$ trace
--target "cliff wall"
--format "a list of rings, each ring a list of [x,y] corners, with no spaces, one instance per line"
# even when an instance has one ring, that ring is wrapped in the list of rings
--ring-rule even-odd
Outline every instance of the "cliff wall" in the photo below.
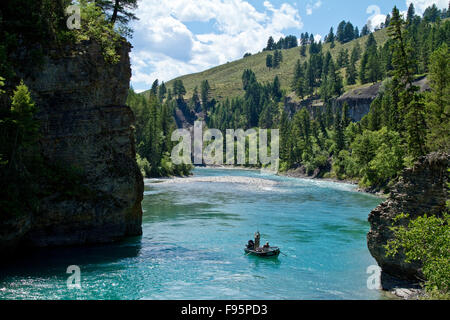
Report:
[[[393,234],[390,228],[395,217],[402,213],[410,214],[410,219],[414,219],[425,214],[432,215],[438,215],[442,213],[445,208],[448,195],[448,191],[447,184],[449,180],[448,168],[450,163],[450,155],[442,153],[433,153],[419,159],[412,168],[406,169],[399,180],[393,188],[390,197],[371,212],[369,216],[369,220],[371,227],[367,237],[367,241],[370,252],[376,260],[384,273],[382,279],[389,279],[393,277],[404,280],[416,280],[423,277],[420,263],[405,263],[403,254],[388,258],[385,256],[386,252],[384,248],[388,241],[393,238]],[[386,282],[382,284],[386,288],[390,284]],[[407,221],[402,222],[407,224]]]
[[[86,191],[82,194],[66,195],[63,185],[58,191],[39,200],[37,213],[29,214],[19,220],[4,222],[0,238],[4,246],[22,244],[41,247],[48,246],[75,245],[110,242],[129,236],[141,234],[143,185],[143,179],[135,161],[134,116],[130,108],[125,105],[131,74],[129,55],[131,45],[123,40],[120,46],[120,61],[116,64],[108,64],[103,57],[101,47],[94,41],[85,41],[80,44],[69,46],[61,50],[50,51],[44,58],[43,66],[34,70],[18,71],[18,75],[23,79],[39,109],[37,116],[41,125],[40,150],[46,162],[76,170],[81,176],[81,187]]]

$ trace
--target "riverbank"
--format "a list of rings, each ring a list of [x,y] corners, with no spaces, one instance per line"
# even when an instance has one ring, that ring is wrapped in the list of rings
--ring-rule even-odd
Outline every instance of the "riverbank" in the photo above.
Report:
[[[370,194],[382,198],[386,198],[389,196],[383,192],[372,189],[362,188],[359,185],[359,181],[355,180],[347,179],[327,178],[312,176],[305,174],[301,168],[296,169],[291,169],[285,172],[279,172],[278,175],[288,177],[302,179],[315,180],[332,182],[337,183],[344,183],[353,185],[357,186],[356,191],[358,192]]]
[[[314,176],[306,175],[300,167],[296,169],[291,169],[285,172],[279,172],[275,175],[292,178],[312,180],[332,182],[337,183],[344,183],[353,185],[358,187],[354,190],[358,192],[370,194],[382,198],[386,198],[389,196],[381,191],[359,187],[359,181],[355,180],[348,179],[326,178]],[[205,166],[198,166],[198,168],[212,169],[235,170],[262,171],[262,168],[251,168],[243,166],[225,165],[209,165]]]

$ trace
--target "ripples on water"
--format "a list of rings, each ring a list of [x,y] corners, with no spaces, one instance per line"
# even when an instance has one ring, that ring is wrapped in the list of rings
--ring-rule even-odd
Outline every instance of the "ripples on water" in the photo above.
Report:
[[[144,197],[143,236],[112,245],[78,248],[34,251],[26,257],[0,269],[0,299],[379,299],[381,293],[366,289],[367,267],[375,263],[366,247],[367,215],[381,201],[372,196],[355,192],[353,185],[322,181],[287,178],[243,170],[196,169],[194,178],[166,180],[147,179]],[[281,247],[286,256],[268,260],[244,255],[243,247],[257,229],[261,230],[262,240]],[[67,265],[80,265],[82,290],[70,290],[66,288]]]

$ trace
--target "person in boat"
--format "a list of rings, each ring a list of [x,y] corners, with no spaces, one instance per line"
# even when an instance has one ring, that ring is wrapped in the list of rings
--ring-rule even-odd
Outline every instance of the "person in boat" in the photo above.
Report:
[[[249,240],[247,245],[247,249],[252,250],[254,250],[255,246],[254,242],[253,240]]]
[[[254,247],[255,250],[258,250],[260,247],[260,235],[259,231],[257,231],[254,236],[255,236]]]
[[[270,248],[269,242],[266,242],[266,243],[263,247],[264,251],[265,250],[271,249]]]

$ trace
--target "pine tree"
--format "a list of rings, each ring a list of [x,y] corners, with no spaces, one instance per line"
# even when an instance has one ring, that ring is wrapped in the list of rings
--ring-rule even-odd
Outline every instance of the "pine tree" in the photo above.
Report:
[[[360,67],[360,71],[359,76],[362,84],[369,82],[375,82],[381,77],[381,73],[378,54],[377,45],[374,35],[371,33],[368,38],[366,45],[365,51],[363,55]]]
[[[164,82],[164,80],[159,87],[158,94],[158,95],[160,102],[163,102],[166,96],[167,90],[166,86]]]
[[[323,99],[327,102],[334,96],[339,96],[342,92],[343,87],[342,78],[339,72],[335,66],[335,64],[332,59],[329,64],[328,73],[321,86],[321,95]]]
[[[177,95],[177,99],[181,100],[186,93],[186,90],[182,81],[183,80],[175,80],[173,86],[173,93],[176,97]]]
[[[351,122],[351,119],[349,113],[349,106],[347,102],[345,102],[343,106],[342,119],[343,128],[346,129]]]
[[[436,4],[431,5],[433,6],[427,8],[424,13],[423,15],[423,19],[429,22],[435,22],[439,19],[440,13],[439,15],[440,10],[437,8]]]
[[[151,88],[150,93],[154,95],[156,97],[157,95],[159,82],[157,78],[153,83]]]
[[[282,52],[278,50],[275,50],[273,58],[273,68],[279,68],[281,63],[283,60]]]
[[[338,67],[341,68],[345,67],[347,66],[349,62],[349,58],[348,49],[345,49],[345,51],[342,47],[338,54],[337,63]]]
[[[357,42],[353,48],[351,53],[350,62],[350,63],[355,64],[360,59],[361,55],[361,49],[359,43]]]
[[[401,17],[398,9],[395,6],[392,12],[392,17],[389,29],[389,34],[392,40],[391,44],[393,55],[393,77],[398,84],[397,91],[398,89],[400,100],[400,114],[404,115],[403,123],[406,133],[406,138],[408,145],[409,154],[414,157],[420,156],[426,154],[425,137],[426,125],[424,115],[424,104],[422,95],[417,92],[418,88],[413,85],[413,71],[414,62],[410,53],[411,49],[406,42],[404,31],[405,23]]]
[[[196,86],[194,89],[192,97],[190,102],[190,106],[191,110],[196,111],[194,112],[199,111],[198,109],[200,105],[200,99],[198,91],[198,87]]]
[[[291,160],[291,152],[292,148],[290,148],[290,142],[289,140],[291,136],[289,118],[286,112],[284,110],[281,115],[280,128],[280,159],[284,162],[286,163],[287,168],[291,168],[292,164],[293,164]]]
[[[201,84],[201,99],[204,112],[205,111],[207,111],[208,107],[210,91],[211,89],[208,80],[204,80]]]
[[[302,57],[306,57],[306,45],[302,45],[300,49],[300,54]]]
[[[273,67],[273,56],[270,54],[269,53],[266,57],[266,67],[270,69]]]
[[[347,85],[352,85],[356,84],[356,77],[357,77],[356,73],[356,69],[355,64],[350,62],[347,68],[346,69],[346,81]]]
[[[345,39],[345,33],[346,21],[341,21],[339,25],[338,26],[337,30],[336,37],[339,42],[344,43]]]
[[[324,79],[327,77],[329,70],[330,63],[332,62],[332,56],[330,51],[327,51],[327,52],[323,61],[321,74],[321,78]]]
[[[355,34],[354,27],[351,22],[349,22],[345,25],[344,32],[344,42],[348,42],[353,40],[355,36]]]
[[[367,72],[367,76],[366,78],[368,82],[376,83],[381,77],[380,66],[379,58],[376,52],[368,55],[367,69],[368,68]]]
[[[338,155],[340,151],[344,149],[345,147],[345,138],[342,117],[340,110],[338,109],[335,116],[334,127],[335,134],[334,139],[336,147],[336,155]]]
[[[112,24],[118,22],[124,26],[128,24],[131,20],[137,20],[137,16],[132,12],[138,8],[137,0],[97,0],[95,4],[102,8],[103,12],[107,13],[108,17],[109,17]]]
[[[38,137],[39,123],[34,119],[34,115],[37,111],[36,106],[32,99],[27,86],[21,81],[14,92],[11,101],[10,118],[7,118],[5,122],[9,124],[12,129],[11,131],[10,138],[0,150],[4,148],[4,146],[10,146],[11,150],[7,150],[2,154],[10,155],[8,166],[10,168],[21,162],[21,149],[26,148],[36,143]]]
[[[414,20],[415,14],[415,10],[414,5],[412,2],[409,6],[407,13],[407,17],[406,19],[407,25],[411,25],[413,20]]]
[[[361,82],[361,84],[363,84],[367,83],[367,76],[366,78],[368,59],[369,58],[368,54],[364,54],[362,57],[360,67],[359,74],[359,78]]]
[[[365,25],[364,26],[361,32],[361,37],[369,35],[371,33],[369,28],[367,24]]]
[[[275,111],[274,105],[271,101],[267,101],[264,105],[263,109],[259,118],[259,127],[262,128],[267,129],[271,129],[273,126]]]
[[[387,29],[388,26],[389,28],[391,17],[389,13],[386,17],[384,24],[384,25]]]
[[[303,78],[304,74],[303,68],[301,63],[300,60],[297,60],[294,70],[294,75],[293,79],[291,83],[291,87],[294,92],[295,90],[299,79]]]
[[[360,36],[359,28],[356,26],[354,30],[354,39],[358,39]]]
[[[326,38],[325,43],[334,43],[335,39],[334,31],[333,27],[331,27],[329,33]]]
[[[274,46],[275,48],[275,42],[272,36],[270,36],[268,40],[266,49],[267,51],[271,51],[275,49]]]
[[[306,77],[305,82],[306,86],[305,88],[307,93],[311,95],[314,93],[315,83],[315,75],[313,61],[311,56],[307,65],[306,72]]]
[[[278,102],[281,100],[282,96],[281,85],[278,77],[277,75],[274,79],[272,86],[272,96],[274,100],[274,101]]]
[[[431,55],[430,64],[430,71],[429,78],[431,91],[427,96],[427,101],[426,106],[428,118],[427,120],[429,131],[427,139],[428,148],[432,151],[442,150],[446,151],[450,149],[450,142],[448,137],[450,136],[450,73],[450,52],[447,44],[444,44]]]

